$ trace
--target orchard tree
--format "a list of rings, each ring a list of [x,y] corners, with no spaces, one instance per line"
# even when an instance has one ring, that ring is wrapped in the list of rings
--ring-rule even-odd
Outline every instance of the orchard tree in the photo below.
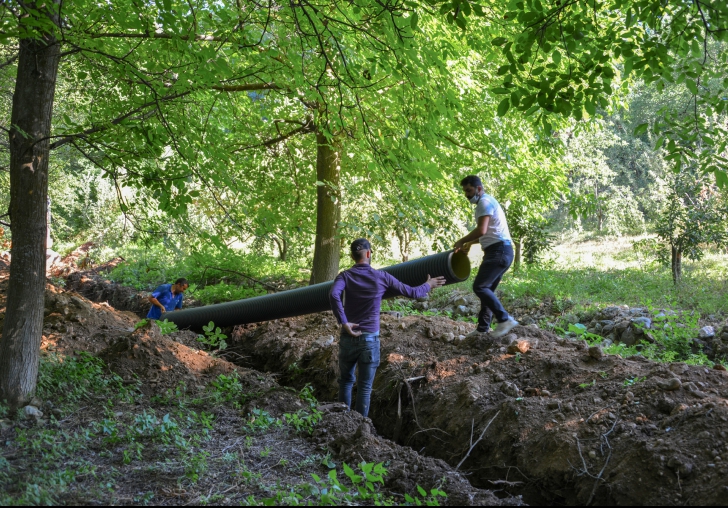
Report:
[[[664,261],[669,260],[674,283],[678,284],[682,277],[682,257],[697,261],[703,258],[705,245],[724,247],[728,245],[728,205],[718,189],[704,176],[694,170],[691,175],[687,170],[676,176],[665,208],[656,226],[657,237],[670,249],[659,257]]]

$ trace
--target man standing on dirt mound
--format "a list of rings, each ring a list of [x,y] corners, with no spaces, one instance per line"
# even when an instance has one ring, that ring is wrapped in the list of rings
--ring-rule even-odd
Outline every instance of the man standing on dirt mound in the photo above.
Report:
[[[478,176],[471,175],[465,177],[460,183],[464,193],[469,202],[476,205],[475,210],[476,227],[467,235],[456,242],[454,246],[455,252],[459,251],[468,252],[472,244],[480,243],[484,253],[484,257],[477,274],[473,286],[474,292],[481,302],[477,328],[471,335],[490,332],[492,316],[496,318],[497,324],[492,336],[496,338],[504,335],[519,324],[505,310],[494,292],[506,271],[510,268],[514,258],[514,253],[506,218],[502,208],[495,198],[484,192],[482,182]]]
[[[179,278],[172,284],[164,284],[157,287],[148,299],[153,304],[147,315],[148,319],[159,320],[165,312],[182,309],[183,294],[189,286],[188,281],[184,278]]]
[[[360,238],[351,243],[351,256],[355,263],[353,267],[340,273],[335,279],[329,296],[331,308],[341,328],[339,347],[339,363],[340,371],[338,400],[351,408],[351,393],[353,385],[356,380],[354,373],[358,364],[357,396],[355,410],[364,416],[368,415],[373,380],[380,361],[380,308],[383,295],[416,298],[424,297],[434,288],[445,285],[445,277],[428,278],[425,283],[414,288],[402,283],[390,274],[371,267],[371,246],[367,239]],[[345,302],[342,306],[342,294],[346,291]]]

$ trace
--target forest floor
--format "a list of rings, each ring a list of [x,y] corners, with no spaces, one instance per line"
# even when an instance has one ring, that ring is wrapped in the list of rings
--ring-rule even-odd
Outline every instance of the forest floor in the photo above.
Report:
[[[138,325],[138,317],[49,284],[47,290],[38,393],[29,406],[12,415],[0,405],[0,504],[20,504],[374,504],[389,503],[475,505],[520,505],[520,497],[496,496],[490,491],[472,487],[465,476],[440,459],[425,456],[380,436],[370,420],[314,398],[310,388],[294,389],[279,384],[273,374],[239,366],[205,351],[194,332],[185,331],[162,335],[155,324]],[[8,271],[0,269],[0,327],[4,310]]]
[[[154,324],[135,329],[138,316],[48,285],[38,407],[44,414],[0,421],[0,500],[5,503],[208,504],[299,503],[368,504],[436,501],[451,504],[728,504],[728,374],[721,367],[653,362],[639,355],[623,359],[577,338],[562,338],[534,325],[517,327],[504,340],[461,339],[474,325],[441,316],[382,316],[382,361],[375,382],[370,420],[332,404],[337,392],[337,328],[332,315],[325,313],[230,329],[227,349],[214,355],[204,351],[192,331],[161,335]],[[0,299],[4,299],[7,272],[0,272]],[[375,463],[388,470],[379,483]]]

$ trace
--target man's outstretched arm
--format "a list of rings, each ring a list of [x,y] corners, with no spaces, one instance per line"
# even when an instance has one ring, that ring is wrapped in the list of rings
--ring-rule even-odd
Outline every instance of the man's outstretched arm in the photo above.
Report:
[[[428,275],[427,281],[423,284],[419,286],[413,287],[403,283],[387,272],[384,271],[388,286],[386,293],[386,297],[399,296],[404,296],[408,298],[421,298],[428,294],[433,289],[442,286],[447,282],[443,276],[432,278]]]

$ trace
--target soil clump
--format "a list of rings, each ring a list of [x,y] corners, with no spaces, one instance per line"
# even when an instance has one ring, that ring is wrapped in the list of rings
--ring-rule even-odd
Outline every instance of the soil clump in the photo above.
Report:
[[[375,380],[370,416],[380,434],[455,466],[460,463],[474,485],[517,495],[534,504],[728,504],[728,376],[725,371],[680,363],[656,363],[637,356],[622,358],[588,346],[587,342],[561,338],[532,326],[515,328],[512,333],[497,341],[486,335],[467,340],[463,337],[474,326],[439,317],[408,317],[401,319],[382,315],[382,362]],[[337,324],[329,312],[321,314],[235,328],[230,349],[245,358],[241,365],[279,374],[280,383],[298,387],[311,382],[320,398],[336,399],[338,370]]]

